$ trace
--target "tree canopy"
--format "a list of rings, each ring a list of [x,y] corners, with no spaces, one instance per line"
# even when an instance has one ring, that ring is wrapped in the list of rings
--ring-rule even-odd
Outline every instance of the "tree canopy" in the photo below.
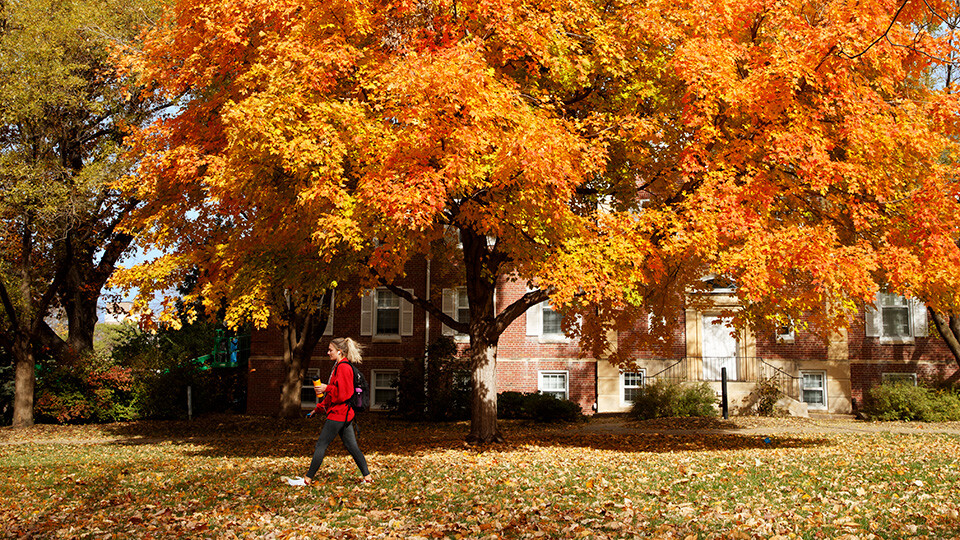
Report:
[[[367,283],[391,284],[412,257],[429,253],[451,228],[458,232],[471,313],[469,328],[420,298],[411,298],[450,326],[470,333],[479,416],[495,411],[496,339],[509,323],[549,294],[555,306],[583,322],[569,328],[594,355],[609,354],[608,330],[631,326],[639,314],[677,315],[708,274],[723,275],[737,283],[739,324],[770,325],[804,313],[811,326],[827,330],[841,325],[880,288],[922,296],[934,305],[955,304],[960,260],[957,246],[956,97],[923,82],[952,50],[952,36],[926,31],[939,11],[956,10],[949,2],[829,1],[589,1],[544,2],[419,0],[390,3],[355,1],[180,0],[174,3],[128,64],[160,95],[183,97],[182,110],[136,136],[143,166],[126,187],[148,203],[136,222],[176,253],[152,266],[153,276],[179,266],[189,255],[208,250],[219,261],[256,244],[311,252],[318,261],[348,253],[365,262]],[[493,307],[496,278],[506,275],[529,282],[534,289],[512,305]],[[496,423],[481,430],[480,439],[494,437]],[[632,336],[656,342],[657,332]],[[230,280],[220,272],[211,289]],[[293,232],[311,242],[290,242]]]
[[[0,344],[16,359],[16,424],[31,425],[35,354],[48,351],[58,356],[92,351],[98,301],[103,286],[134,237],[116,228],[122,216],[137,204],[112,187],[113,182],[130,171],[131,164],[124,156],[123,139],[127,128],[145,121],[155,103],[142,99],[120,79],[111,57],[115,47],[132,41],[151,8],[135,3],[122,4],[108,0],[61,2],[29,0],[0,3]],[[69,324],[66,339],[56,334],[45,320],[56,308]]]

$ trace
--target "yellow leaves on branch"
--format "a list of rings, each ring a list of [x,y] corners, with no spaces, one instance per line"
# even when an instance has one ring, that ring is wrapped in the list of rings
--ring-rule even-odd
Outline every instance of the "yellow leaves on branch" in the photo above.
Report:
[[[615,308],[646,303],[650,289],[675,287],[661,297],[680,303],[684,288],[712,270],[737,280],[744,301],[762,304],[792,294],[798,310],[830,299],[843,306],[867,297],[885,280],[896,288],[944,292],[944,283],[958,283],[956,172],[957,97],[923,85],[933,59],[950,53],[947,41],[926,31],[922,2],[910,3],[892,19],[899,4],[744,0],[640,3],[542,2],[535,7],[509,0],[376,3],[228,0],[209,2],[180,0],[173,4],[134,62],[146,83],[166,95],[183,95],[183,106],[173,118],[161,119],[133,139],[143,156],[139,178],[125,186],[148,202],[135,224],[185,256],[178,263],[208,267],[208,292],[235,300],[239,312],[262,321],[270,268],[298,268],[281,275],[305,275],[295,261],[329,266],[338,255],[364,253],[381,275],[398,275],[409,257],[424,252],[449,222],[493,238],[508,255],[512,269],[553,288],[559,301],[588,299]],[[583,192],[614,199],[616,211],[574,206]]]

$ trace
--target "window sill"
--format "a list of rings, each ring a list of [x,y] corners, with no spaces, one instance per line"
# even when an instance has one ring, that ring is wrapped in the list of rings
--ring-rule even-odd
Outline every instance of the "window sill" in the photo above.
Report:
[[[375,335],[371,337],[373,342],[384,343],[398,343],[402,341],[402,337],[399,335]]]
[[[912,344],[916,343],[913,337],[902,337],[898,338],[890,337],[880,337],[879,340],[882,345]]]
[[[549,335],[542,335],[538,337],[538,342],[542,344],[560,344],[571,343],[573,340],[563,335],[557,335],[551,334]]]

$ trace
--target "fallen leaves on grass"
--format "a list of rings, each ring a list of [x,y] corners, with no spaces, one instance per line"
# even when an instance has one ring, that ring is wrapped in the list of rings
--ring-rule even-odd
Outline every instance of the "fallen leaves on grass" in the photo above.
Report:
[[[320,422],[282,424],[244,421],[231,427],[195,425],[180,429],[115,426],[102,443],[70,444],[55,436],[0,447],[0,528],[6,537],[119,537],[288,538],[319,537],[352,538],[787,538],[810,537],[847,538],[954,537],[960,535],[960,509],[955,488],[960,477],[960,438],[951,435],[823,434],[813,436],[741,435],[734,433],[597,433],[576,425],[557,428],[517,424],[505,426],[510,443],[480,448],[463,445],[464,425],[429,426],[376,420],[361,425],[361,443],[376,480],[374,485],[356,486],[358,471],[338,441],[332,444],[316,486],[293,488],[280,481],[282,475],[302,475],[311,454]]]

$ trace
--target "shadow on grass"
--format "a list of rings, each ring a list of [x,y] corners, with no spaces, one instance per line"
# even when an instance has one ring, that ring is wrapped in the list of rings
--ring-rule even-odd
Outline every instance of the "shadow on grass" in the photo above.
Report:
[[[499,421],[507,443],[468,448],[464,439],[469,430],[469,423],[431,423],[402,421],[377,414],[363,415],[358,422],[358,436],[361,448],[367,454],[409,456],[444,450],[469,448],[483,452],[507,452],[532,447],[576,448],[643,453],[820,447],[835,445],[835,441],[823,436],[763,435],[737,433],[742,429],[732,422],[707,419],[686,419],[677,426],[677,418],[668,425],[655,423],[616,425],[608,429],[590,429],[591,424],[534,424],[518,421]],[[216,416],[192,421],[160,422],[132,422],[109,427],[107,431],[121,439],[113,444],[129,445],[167,443],[197,446],[194,455],[210,457],[301,457],[310,455],[323,423],[322,419],[281,420],[273,418],[241,416]],[[328,455],[345,454],[341,444],[336,440],[329,448]]]

